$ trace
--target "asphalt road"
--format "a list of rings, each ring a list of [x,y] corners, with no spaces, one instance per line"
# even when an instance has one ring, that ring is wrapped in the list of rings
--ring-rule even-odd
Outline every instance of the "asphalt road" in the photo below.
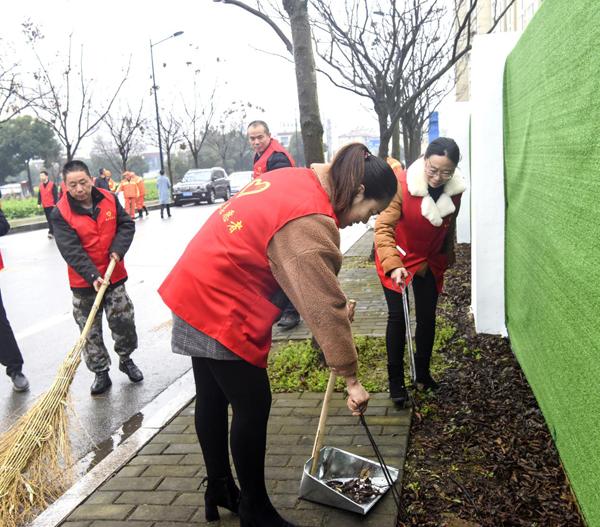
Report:
[[[141,383],[133,384],[118,369],[118,360],[112,349],[111,333],[104,322],[104,338],[113,362],[110,373],[114,386],[102,396],[91,397],[89,391],[93,376],[82,361],[71,388],[72,407],[71,432],[75,459],[83,459],[82,465],[96,462],[108,451],[134,432],[144,421],[140,410],[190,368],[190,359],[170,353],[170,313],[155,291],[198,229],[219,204],[174,208],[172,219],[161,220],[158,211],[151,211],[150,216],[136,222],[136,236],[125,260],[129,275],[127,290],[134,303],[139,346],[132,357],[146,376]],[[12,234],[0,239],[0,246],[6,268],[0,275],[0,285],[5,307],[25,360],[24,371],[31,382],[30,392],[15,393],[8,377],[0,374],[0,431],[7,430],[20,414],[25,412],[38,396],[48,390],[63,359],[78,338],[78,330],[72,316],[71,305],[72,296],[68,284],[66,266],[53,240],[48,239],[45,230]],[[356,225],[342,231],[342,251],[347,250],[364,232],[365,226]]]

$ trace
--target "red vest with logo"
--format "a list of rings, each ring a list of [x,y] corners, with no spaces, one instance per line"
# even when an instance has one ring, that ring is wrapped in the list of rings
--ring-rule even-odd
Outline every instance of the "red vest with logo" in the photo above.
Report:
[[[56,204],[54,198],[53,194],[54,184],[52,181],[48,181],[46,185],[40,182],[39,189],[41,200],[41,204],[43,208],[53,207]]]
[[[259,367],[266,367],[271,341],[271,328],[281,311],[270,300],[280,288],[272,274],[267,255],[268,245],[274,234],[290,221],[307,215],[322,214],[336,219],[329,197],[311,170],[300,168],[283,168],[274,175],[267,174],[253,180],[232,198],[215,211],[192,240],[178,262],[160,287],[159,292],[163,300],[175,314],[193,327],[215,339],[246,361]]]
[[[88,255],[97,268],[100,274],[104,276],[110,260],[110,248],[116,234],[117,224],[116,197],[111,193],[103,189],[96,188],[104,197],[97,205],[98,213],[95,221],[91,216],[78,214],[73,212],[66,196],[59,200],[57,206],[63,218],[76,232],[80,240],[83,249]],[[92,285],[82,277],[73,269],[69,265],[68,270],[69,281],[72,288],[87,288]],[[110,283],[115,283],[127,277],[123,259],[116,264],[111,277]]]
[[[256,178],[267,172],[267,164],[268,160],[273,153],[278,152],[283,153],[288,159],[292,167],[296,167],[295,162],[291,155],[276,139],[272,138],[268,147],[260,156],[253,166],[253,178]]]
[[[426,218],[422,215],[421,206],[423,198],[419,196],[412,196],[408,190],[406,172],[400,168],[394,170],[402,190],[402,215],[395,228],[395,237],[397,245],[405,251],[406,255],[401,254],[402,262],[410,274],[407,283],[411,282],[414,275],[426,262],[435,278],[438,292],[442,292],[443,284],[443,275],[448,266],[447,255],[442,250],[449,226],[455,213],[450,214],[444,217],[440,226],[436,227]],[[389,289],[397,291],[398,287],[389,276],[385,275],[376,251],[376,269],[383,286]],[[461,193],[451,198],[457,208],[461,198]]]

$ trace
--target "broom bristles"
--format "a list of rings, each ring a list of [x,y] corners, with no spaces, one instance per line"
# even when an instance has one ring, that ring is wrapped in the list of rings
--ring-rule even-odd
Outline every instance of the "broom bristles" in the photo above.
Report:
[[[72,461],[70,441],[68,433],[68,392],[80,360],[82,346],[78,343],[63,363],[50,389],[38,399],[28,411],[20,417],[10,430],[0,436],[0,526],[15,527],[24,523],[39,513],[64,492],[72,478]]]
[[[52,385],[16,423],[10,430],[0,436],[0,527],[15,527],[31,519],[63,493],[72,478],[72,458],[70,441],[68,433],[68,393],[77,369],[81,361],[81,355],[89,331],[100,306],[104,294],[108,286],[116,261],[112,258],[104,277],[104,284],[100,287],[84,327],[78,340],[61,365]]]

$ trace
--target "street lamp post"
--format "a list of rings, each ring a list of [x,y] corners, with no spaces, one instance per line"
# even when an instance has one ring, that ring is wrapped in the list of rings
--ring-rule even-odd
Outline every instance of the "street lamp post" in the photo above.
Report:
[[[153,56],[153,47],[165,41],[183,34],[183,31],[177,31],[171,35],[153,44],[150,39],[150,49],[152,73],[153,88],[155,104],[157,127],[158,144],[159,148],[160,171],[164,174],[164,168],[161,133],[161,127],[160,122],[156,80]],[[169,177],[171,184],[172,189],[173,182],[171,173],[169,173]]]

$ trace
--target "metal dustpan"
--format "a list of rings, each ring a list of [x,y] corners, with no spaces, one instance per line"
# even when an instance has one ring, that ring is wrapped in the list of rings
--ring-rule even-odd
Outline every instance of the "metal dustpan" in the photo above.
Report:
[[[390,487],[385,477],[381,465],[368,459],[336,448],[327,446],[322,448],[324,432],[328,409],[336,378],[335,374],[331,372],[324,398],[311,458],[305,463],[301,481],[299,497],[312,501],[361,514],[367,514],[370,510]],[[327,485],[325,481],[332,480],[344,481],[360,477],[361,473],[365,473],[367,468],[373,486],[377,487],[380,493],[364,503],[359,503],[355,501]],[[399,473],[398,469],[388,467],[392,481],[396,481]]]
[[[304,499],[356,513],[366,515],[390,488],[380,464],[366,458],[332,447],[326,446],[321,449],[319,455],[316,474],[311,475],[312,456],[305,464],[300,487],[300,497]],[[325,481],[332,480],[344,481],[358,477],[367,468],[369,472],[369,477],[373,486],[379,489],[380,493],[367,502],[358,503],[327,485]],[[399,470],[388,466],[389,473],[394,483],[398,478]]]

